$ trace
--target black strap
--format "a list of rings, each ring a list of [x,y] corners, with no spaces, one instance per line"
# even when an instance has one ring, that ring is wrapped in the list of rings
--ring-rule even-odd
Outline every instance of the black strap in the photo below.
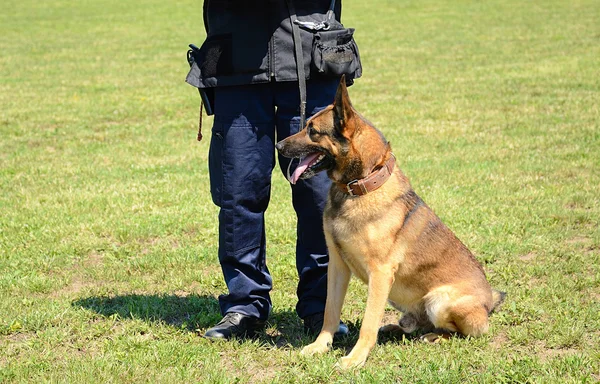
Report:
[[[326,19],[328,23],[332,23],[331,22],[333,19],[334,15],[334,11],[336,0],[331,0],[330,6],[326,15]]]
[[[302,42],[298,25],[297,24],[297,19],[295,9],[292,0],[286,0],[290,17],[295,53],[297,75],[299,84],[300,98],[300,130],[304,128],[306,116],[306,81],[303,55],[302,48]]]

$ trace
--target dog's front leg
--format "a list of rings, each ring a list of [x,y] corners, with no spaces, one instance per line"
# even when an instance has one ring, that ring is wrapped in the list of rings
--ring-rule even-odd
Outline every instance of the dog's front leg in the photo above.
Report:
[[[323,327],[315,342],[303,348],[301,352],[302,355],[310,355],[323,353],[329,350],[333,341],[333,336],[339,327],[342,306],[346,294],[351,274],[350,270],[340,256],[335,246],[328,241],[329,249],[329,259],[327,281],[327,294]]]
[[[383,315],[386,303],[394,280],[394,276],[392,268],[386,268],[386,266],[380,266],[378,270],[373,271],[369,274],[367,303],[358,341],[348,356],[342,358],[338,365],[343,369],[358,367],[364,364],[369,353],[374,346],[377,340],[378,331]]]

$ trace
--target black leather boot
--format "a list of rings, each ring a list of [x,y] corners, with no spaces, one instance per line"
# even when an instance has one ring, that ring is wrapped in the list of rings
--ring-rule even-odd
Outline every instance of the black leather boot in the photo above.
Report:
[[[206,331],[204,337],[210,339],[229,339],[233,337],[241,338],[254,336],[256,332],[264,327],[265,321],[255,317],[247,316],[239,313],[231,312],[226,314],[220,322]]]
[[[312,335],[318,335],[323,327],[324,317],[324,313],[320,312],[303,318],[304,326],[304,330],[308,333]],[[347,325],[340,321],[340,325],[334,335],[336,336],[340,336],[348,334],[349,332]]]

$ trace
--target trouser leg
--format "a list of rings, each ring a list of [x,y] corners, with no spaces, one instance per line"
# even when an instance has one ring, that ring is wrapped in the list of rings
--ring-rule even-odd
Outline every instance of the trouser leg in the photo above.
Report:
[[[322,222],[323,212],[331,182],[324,171],[307,180],[299,180],[296,185],[291,185],[292,193],[292,201],[297,217],[296,265],[299,277],[299,283],[297,289],[298,303],[295,309],[301,318],[324,311],[327,288],[327,272],[328,256],[324,236]],[[276,120],[277,130],[277,141],[281,140],[299,131],[299,99],[297,83],[282,83],[277,85],[275,95],[277,106]],[[307,82],[307,117],[311,116],[333,102],[338,83],[338,79]],[[279,163],[285,175],[290,159],[279,156]]]
[[[264,213],[269,203],[271,173],[274,166],[274,107],[269,85],[252,85],[236,87],[215,88],[215,117],[210,146],[209,165],[211,184],[211,193],[214,203],[220,207],[219,218],[219,244],[218,255],[229,293],[218,297],[222,314],[229,312],[237,312],[263,319],[267,318],[271,308],[269,292],[272,287],[272,280],[266,265],[266,246],[264,222]]]

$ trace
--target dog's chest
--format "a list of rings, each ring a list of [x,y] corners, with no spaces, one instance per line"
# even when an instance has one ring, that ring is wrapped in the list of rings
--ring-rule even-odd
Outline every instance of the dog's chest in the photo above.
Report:
[[[332,244],[327,244],[337,248],[339,254],[357,277],[366,282],[368,278],[370,265],[379,265],[399,262],[400,260],[389,260],[396,257],[393,251],[395,240],[394,236],[390,236],[390,224],[389,215],[382,215],[372,211],[365,212],[363,207],[357,206],[343,208],[334,212],[329,209],[324,218],[324,230],[329,234]]]

